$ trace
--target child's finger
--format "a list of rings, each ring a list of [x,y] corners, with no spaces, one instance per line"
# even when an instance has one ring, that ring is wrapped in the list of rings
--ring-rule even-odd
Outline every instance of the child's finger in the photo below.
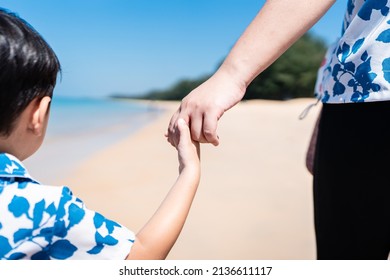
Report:
[[[193,145],[195,146],[198,157],[199,159],[200,157],[200,146],[199,142],[195,141],[192,140],[189,126],[187,124],[184,119],[179,119],[177,123],[180,134],[179,144],[186,144],[183,146],[189,145]]]
[[[180,133],[180,141],[189,141],[190,135],[189,128],[187,124],[184,119],[180,118],[177,123]]]

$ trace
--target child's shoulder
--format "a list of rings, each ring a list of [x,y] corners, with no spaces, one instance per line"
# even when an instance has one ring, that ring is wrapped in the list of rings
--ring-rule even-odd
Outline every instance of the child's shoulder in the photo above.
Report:
[[[54,215],[61,206],[62,202],[66,196],[71,197],[71,192],[67,187],[61,186],[53,186],[43,185],[36,182],[26,181],[19,181],[10,180],[6,182],[0,178],[0,204],[4,206],[0,208],[0,213],[6,211],[12,213],[14,217],[24,216],[28,217],[37,214],[40,210],[42,213],[46,212],[47,214]]]
[[[70,189],[64,186],[53,186],[42,184],[32,178],[22,163],[15,157],[9,154],[1,153],[0,158],[0,204],[4,207],[0,207],[0,212],[10,212],[16,217],[25,215],[27,217],[31,216],[38,211],[50,212],[58,208],[64,199],[67,200],[72,196]]]

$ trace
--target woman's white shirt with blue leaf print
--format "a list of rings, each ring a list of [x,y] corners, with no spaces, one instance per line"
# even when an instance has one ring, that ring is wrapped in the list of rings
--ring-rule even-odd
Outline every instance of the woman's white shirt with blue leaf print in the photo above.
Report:
[[[329,49],[319,72],[315,93],[324,103],[341,103],[364,102],[390,100],[390,0],[349,0],[344,20],[340,39],[333,45]]]

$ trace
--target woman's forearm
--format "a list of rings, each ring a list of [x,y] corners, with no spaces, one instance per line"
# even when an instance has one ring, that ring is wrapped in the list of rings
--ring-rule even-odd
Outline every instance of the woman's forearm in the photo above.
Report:
[[[300,37],[312,27],[326,12],[330,7],[334,4],[335,0],[268,0],[254,19],[236,43],[220,68],[218,72],[222,72],[234,80],[242,88],[246,88],[252,81],[257,76],[277,59],[281,55]]]

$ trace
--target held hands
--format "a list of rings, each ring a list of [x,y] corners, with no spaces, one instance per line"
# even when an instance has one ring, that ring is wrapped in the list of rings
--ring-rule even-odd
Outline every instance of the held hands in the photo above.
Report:
[[[226,111],[239,102],[242,98],[245,92],[245,87],[241,86],[224,73],[216,72],[212,77],[188,94],[182,101],[180,106],[171,118],[166,135],[169,142],[176,147],[179,141],[178,126],[178,120],[182,119],[189,125],[191,136],[193,140],[202,143],[210,143],[216,146],[219,144],[219,138],[217,134],[217,125],[218,121]]]

